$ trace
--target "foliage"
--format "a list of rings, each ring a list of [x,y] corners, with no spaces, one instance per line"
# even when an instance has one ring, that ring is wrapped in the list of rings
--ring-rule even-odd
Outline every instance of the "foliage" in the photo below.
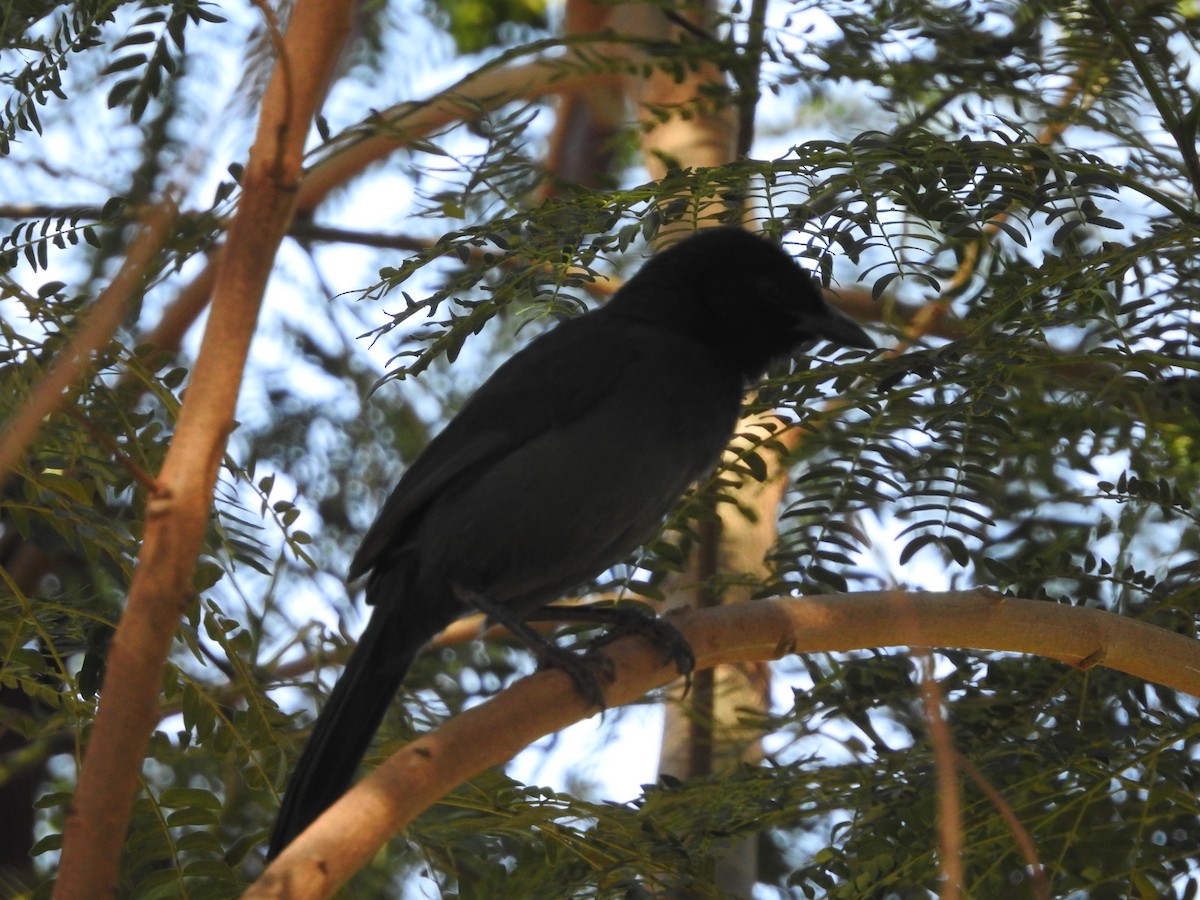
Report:
[[[760,61],[759,141],[750,159],[652,181],[630,166],[612,191],[572,190],[537,200],[549,104],[511,105],[416,143],[364,178],[370,191],[347,198],[346,226],[403,230],[416,251],[345,251],[298,241],[308,258],[285,252],[227,456],[196,589],[163,686],[163,723],[153,742],[123,864],[128,896],[232,897],[261,869],[260,849],[307,710],[324,695],[355,620],[339,582],[356,538],[406,462],[512,343],[595,302],[594,279],[632,267],[649,239],[684,215],[692,196],[722,196],[732,219],[741,204],[836,290],[865,289],[899,351],[786,366],[756,399],[807,428],[782,512],[771,593],[984,584],[1048,602],[1100,606],[1191,635],[1198,610],[1196,256],[1200,217],[1195,66],[1198,26],[1188,7],[1150,3],[889,2],[775,3],[761,45],[744,43],[746,11],[737,4],[709,35],[685,34],[683,47],[652,47],[666,72],[700,56],[722,63],[740,87],[707,101],[740,103],[748,54]],[[213,74],[256,23],[200,2],[7,6],[0,16],[0,77],[10,93],[0,114],[0,148],[10,172],[0,200],[0,379],[11,406],[37,384],[124,252],[141,201],[207,152],[180,229],[119,333],[4,487],[0,514],[0,700],[5,704],[0,779],[37,778],[36,881],[52,877],[63,817],[140,534],[145,496],[136,475],[159,470],[190,363],[149,345],[157,321],[224,233],[248,123],[214,113]],[[776,670],[786,693],[765,725],[774,743],[769,763],[697,783],[660,783],[629,804],[517,783],[497,772],[471,782],[423,816],[351,890],[368,896],[428,869],[443,893],[465,897],[637,896],[684,887],[703,897],[715,859],[738,839],[764,833],[764,897],[920,897],[936,891],[935,773],[915,665],[898,651],[793,658]],[[1080,673],[1041,659],[947,649],[938,653],[940,686],[956,746],[1000,792],[1034,840],[1056,897],[1195,896],[1200,831],[1195,700],[1097,668]],[[499,688],[529,662],[504,646],[473,644],[422,659],[378,752]],[[964,842],[972,897],[1028,891],[1029,869],[993,802],[966,782]],[[470,24],[470,4],[449,3],[412,28],[434,52],[520,53],[520,42],[549,39],[536,4],[510,4],[510,25]],[[421,54],[398,27],[330,96],[326,152],[384,102],[361,94],[380,66]],[[640,559],[650,591],[675,561],[666,550]]]

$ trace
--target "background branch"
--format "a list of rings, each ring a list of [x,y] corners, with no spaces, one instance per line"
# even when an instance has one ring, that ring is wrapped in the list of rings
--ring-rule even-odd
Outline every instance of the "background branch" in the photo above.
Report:
[[[74,393],[74,387],[90,364],[92,354],[108,345],[124,317],[132,299],[139,290],[153,261],[168,238],[177,212],[175,192],[172,188],[161,202],[147,211],[142,227],[132,244],[117,275],[82,318],[77,331],[41,381],[5,423],[0,444],[0,484],[20,462],[44,420]]]

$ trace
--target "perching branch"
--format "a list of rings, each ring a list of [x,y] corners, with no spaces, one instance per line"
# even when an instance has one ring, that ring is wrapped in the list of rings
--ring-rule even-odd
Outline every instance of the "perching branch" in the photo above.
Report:
[[[939,593],[878,592],[757,601],[707,609],[681,611],[671,619],[694,649],[697,669],[746,661],[776,659],[792,653],[839,651],[891,646],[901,637],[932,647],[964,647],[1036,654],[1084,668],[1100,665],[1200,697],[1200,641],[1128,618],[1096,609],[1007,597],[987,589]],[[251,899],[315,900],[333,895],[394,834],[456,786],[492,766],[503,763],[534,741],[594,714],[561,671],[551,670],[534,674],[400,749],[358,784],[297,838],[242,896]],[[609,708],[629,703],[676,678],[675,668],[638,636],[605,646],[603,653],[612,660],[615,679],[604,691]]]

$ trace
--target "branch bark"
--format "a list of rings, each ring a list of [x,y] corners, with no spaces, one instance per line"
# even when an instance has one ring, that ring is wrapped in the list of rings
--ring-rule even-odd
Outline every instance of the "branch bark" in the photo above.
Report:
[[[265,95],[257,132],[244,177],[244,196],[232,225],[215,288],[211,315],[168,453],[158,480],[159,491],[147,504],[144,539],[125,610],[110,648],[101,699],[66,829],[56,897],[66,900],[116,896],[119,862],[150,735],[158,719],[158,696],[165,661],[182,613],[192,594],[192,575],[208,522],[218,467],[233,420],[244,365],[275,254],[293,214],[306,136],[350,25],[353,5],[342,0],[300,0],[294,11],[281,55]]]
[[[563,94],[581,90],[602,90],[613,81],[622,78],[619,74],[572,71],[564,58],[553,57],[494,69],[485,67],[428,100],[400,103],[386,110],[361,125],[365,137],[348,139],[310,169],[302,183],[298,201],[298,214],[310,216],[332,190],[343,185],[370,165],[417,139],[445,126],[464,121],[473,121],[508,102],[537,99],[552,94]]]
[[[749,661],[775,659],[792,653],[837,651],[894,646],[900,636],[929,645],[1038,654],[1084,668],[1100,665],[1200,697],[1200,641],[1125,617],[1095,609],[1006,597],[988,589],[939,593],[880,592],[766,600],[677,613],[670,619],[695,650],[697,669]],[[327,898],[369,862],[384,842],[457,785],[492,766],[503,763],[532,742],[593,714],[562,671],[546,670],[521,680],[499,695],[403,747],[346,794],[290,845],[243,895],[247,900]],[[603,654],[612,660],[615,679],[604,691],[608,707],[629,703],[676,678],[676,670],[639,636],[605,646]]]
[[[71,341],[54,362],[50,369],[4,426],[4,436],[0,444],[0,484],[20,462],[44,421],[72,395],[84,371],[90,366],[92,354],[108,345],[124,317],[132,298],[141,288],[152,263],[170,235],[178,210],[173,192],[168,191],[167,196],[146,213],[140,232],[134,240],[118,273],[88,310]]]
[[[461,121],[472,121],[508,102],[535,99],[551,94],[585,90],[606,90],[622,77],[613,73],[571,72],[562,58],[547,58],[496,69],[484,68],[428,99],[397,104],[346,133],[362,132],[365,137],[348,137],[305,172],[297,188],[294,218],[307,221],[331,192],[343,186],[375,162],[442,127]],[[185,331],[204,309],[220,257],[225,253],[226,242],[213,250],[207,265],[165,313],[163,322],[145,337],[145,342],[176,351]],[[311,235],[311,226],[299,226],[299,236]]]

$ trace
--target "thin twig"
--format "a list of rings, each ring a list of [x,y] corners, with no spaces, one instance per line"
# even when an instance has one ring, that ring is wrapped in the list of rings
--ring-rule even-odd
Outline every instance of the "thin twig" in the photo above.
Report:
[[[160,494],[162,489],[157,480],[137,464],[112,437],[103,431],[93,422],[72,406],[64,406],[63,411],[88,431],[96,441],[108,451],[119,465],[127,471],[135,481],[139,484],[152,496]]]
[[[736,143],[736,158],[743,159],[749,156],[755,135],[756,113],[761,93],[759,83],[765,28],[767,0],[753,0],[747,23],[748,33],[741,59],[745,61],[744,69],[739,70],[737,81],[740,89],[738,133]]]
[[[919,662],[921,691],[925,716],[935,763],[937,779],[937,826],[939,838],[939,867],[942,881],[939,900],[957,900],[961,897],[964,885],[963,848],[963,825],[957,761],[960,756],[956,749],[942,709],[943,698],[933,673],[933,657],[927,647],[914,648],[913,654]]]
[[[1050,900],[1051,894],[1046,874],[1031,836],[1003,796],[970,759],[958,753],[956,760],[957,766],[970,777],[991,802],[1013,835],[1030,869],[1031,888],[1037,900]]]

